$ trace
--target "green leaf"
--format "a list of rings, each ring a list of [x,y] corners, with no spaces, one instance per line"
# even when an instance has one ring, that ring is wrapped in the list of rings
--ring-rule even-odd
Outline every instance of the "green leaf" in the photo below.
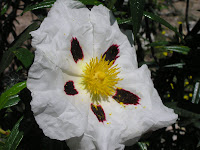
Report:
[[[22,90],[26,87],[26,81],[22,82],[16,84],[12,87],[4,92],[4,93],[1,94],[0,99],[0,110],[4,108],[6,105],[6,104],[10,103],[9,102],[8,103],[9,99],[13,99],[10,97],[13,96],[20,92]]]
[[[5,14],[8,9],[8,4],[5,4],[2,9],[0,14],[3,15]]]
[[[12,51],[14,53],[18,60],[20,60],[25,67],[27,68],[32,64],[34,56],[28,49],[23,48],[19,48]]]
[[[14,57],[14,54],[11,52],[14,51],[22,45],[25,41],[31,37],[29,33],[34,30],[36,30],[39,26],[40,25],[36,22],[32,24],[23,31],[16,39],[11,45],[13,46],[9,48],[8,51],[4,52],[3,55],[2,59],[0,63],[0,74],[7,68],[12,61]]]
[[[102,3],[97,0],[78,0],[81,2],[85,5],[95,5],[104,4]]]
[[[17,147],[22,139],[24,134],[22,131],[19,131],[19,127],[20,123],[23,118],[22,116],[17,122],[13,128],[11,132],[11,133],[7,139],[3,148],[3,150],[16,150],[17,148]]]
[[[167,41],[156,41],[158,42],[153,42],[145,46],[153,46],[151,47],[160,46],[165,46],[169,44],[169,42]]]
[[[37,29],[39,27],[39,23],[37,22],[35,22],[33,23],[26,28],[16,39],[11,45],[13,45],[9,50],[11,51],[15,49],[20,47],[24,42],[30,38],[31,38],[30,32]]]
[[[180,53],[187,55],[190,50],[190,48],[186,46],[158,46],[155,48],[160,48],[166,50],[172,51]]]
[[[147,150],[147,144],[144,142],[140,142],[136,143],[138,144],[141,150]]]
[[[34,5],[28,5],[24,10],[22,14],[26,12],[38,9],[45,8],[51,8],[53,4],[54,4],[56,0],[47,0],[45,1],[44,1]]]
[[[14,54],[13,53],[9,51],[5,51],[3,54],[0,64],[0,74],[9,66],[12,61],[14,57]]]
[[[132,19],[131,18],[125,19],[117,18],[118,25],[119,24],[132,24]]]
[[[136,39],[136,36],[140,28],[140,26],[142,19],[144,7],[144,4],[145,0],[130,0],[130,8],[132,19],[133,31],[135,39]]]
[[[13,95],[15,96],[10,96],[5,104],[3,108],[7,108],[15,105],[18,104],[19,100],[20,101],[19,95]]]
[[[193,92],[192,103],[198,104],[200,99],[200,83],[198,80],[195,84],[194,91]]]
[[[22,14],[26,12],[38,9],[47,8],[51,8],[56,1],[57,0],[48,0],[41,2],[34,5],[28,5],[24,10]],[[81,2],[86,5],[96,5],[103,4],[97,0],[78,0]]]
[[[176,33],[174,34],[177,34],[183,42],[183,37],[181,35],[177,30],[177,29],[170,24],[166,21],[158,16],[152,13],[144,11],[144,16],[147,17],[152,20],[156,21],[161,24],[173,31]]]
[[[174,64],[166,65],[163,67],[170,67],[183,68],[183,66],[186,64],[184,63],[178,63]]]
[[[117,1],[118,0],[106,0],[107,6],[109,9],[112,9],[115,4]]]
[[[174,109],[175,113],[179,115],[179,116],[195,119],[200,119],[200,114],[194,113],[190,111],[184,109],[177,106],[177,102],[169,102],[164,104],[166,105],[166,106],[171,108]]]

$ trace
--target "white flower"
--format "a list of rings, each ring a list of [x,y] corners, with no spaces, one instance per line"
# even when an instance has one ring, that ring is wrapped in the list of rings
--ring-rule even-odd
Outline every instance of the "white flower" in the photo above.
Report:
[[[37,122],[45,135],[53,139],[66,140],[69,147],[74,150],[119,150],[124,149],[125,145],[133,145],[140,137],[145,132],[168,126],[176,121],[177,115],[170,109],[164,106],[152,82],[149,71],[146,64],[139,68],[137,63],[135,50],[129,43],[128,39],[120,30],[116,21],[110,22],[114,19],[107,8],[101,5],[92,7],[91,11],[78,1],[70,0],[57,0],[38,30],[31,32],[33,39],[32,44],[36,49],[34,62],[30,69],[28,77],[27,86],[31,90],[33,99],[31,105]]]

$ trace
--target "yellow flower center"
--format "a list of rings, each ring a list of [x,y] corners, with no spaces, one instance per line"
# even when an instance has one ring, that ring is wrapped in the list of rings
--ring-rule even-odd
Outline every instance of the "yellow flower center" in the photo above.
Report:
[[[110,96],[114,94],[116,87],[116,85],[121,79],[116,76],[120,73],[119,72],[117,66],[118,65],[113,66],[114,60],[110,62],[105,60],[105,55],[102,59],[102,56],[99,61],[98,58],[92,58],[89,63],[86,64],[86,66],[83,71],[83,76],[81,84],[82,84],[87,92],[89,92],[92,99],[92,101],[97,103],[102,100],[106,100],[108,96]]]

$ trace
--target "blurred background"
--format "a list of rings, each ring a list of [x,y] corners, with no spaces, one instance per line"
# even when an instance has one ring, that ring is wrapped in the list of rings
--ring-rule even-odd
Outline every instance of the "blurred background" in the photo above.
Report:
[[[179,116],[179,118],[175,124],[169,127],[161,129],[143,136],[138,143],[133,146],[124,148],[127,150],[195,150],[200,149],[200,106],[199,102],[200,98],[200,0],[79,0],[89,8],[91,8],[95,5],[103,4],[112,11],[118,22],[119,26],[122,31],[132,30],[134,34],[134,44],[136,49],[139,66],[146,63],[151,71],[154,84],[164,104],[169,107],[174,109]],[[31,97],[30,92],[26,87],[27,73],[34,59],[34,50],[31,46],[31,37],[28,33],[38,28],[52,6],[55,0],[0,0],[0,95],[0,149],[5,150],[64,150],[69,149],[64,141],[53,140],[45,136],[35,121],[30,105]]]

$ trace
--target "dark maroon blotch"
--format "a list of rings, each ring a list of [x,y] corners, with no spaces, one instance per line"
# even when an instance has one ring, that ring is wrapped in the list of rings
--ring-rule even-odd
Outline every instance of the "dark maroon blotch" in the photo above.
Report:
[[[106,117],[103,109],[101,105],[97,105],[95,106],[92,102],[91,104],[91,109],[96,116],[100,123],[101,122],[106,121]]]
[[[76,37],[74,38],[72,38],[71,43],[71,51],[73,58],[76,63],[79,61],[77,60],[83,59],[84,56],[83,53],[82,49],[79,43],[79,42]]]
[[[113,44],[113,45],[109,47],[109,49],[103,54],[103,58],[106,54],[105,60],[108,61],[112,62],[110,61],[114,60],[114,61],[120,56],[117,56],[119,52],[118,46],[119,48],[119,46],[115,44]]]
[[[66,84],[64,86],[64,90],[67,95],[74,95],[78,94],[78,92],[75,88],[74,86],[74,82],[70,80],[71,81],[66,82]]]
[[[127,105],[130,104],[136,105],[140,103],[139,102],[140,98],[136,95],[132,93],[129,91],[122,89],[117,89],[115,94],[116,95],[112,96],[114,100],[115,99],[118,103],[122,102],[122,103]]]

